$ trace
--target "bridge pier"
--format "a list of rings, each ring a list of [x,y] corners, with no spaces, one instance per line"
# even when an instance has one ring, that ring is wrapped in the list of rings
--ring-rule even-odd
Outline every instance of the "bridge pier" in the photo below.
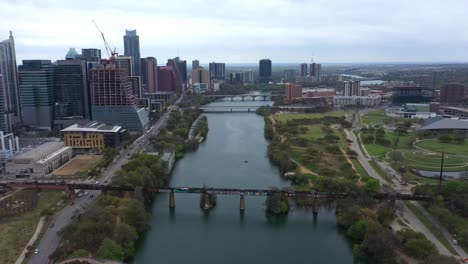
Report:
[[[209,196],[207,192],[206,192],[202,195],[204,195],[204,209],[206,210],[210,208],[210,200]]]
[[[245,99],[245,97],[243,96],[241,98],[243,102]]]
[[[263,100],[266,101],[267,96],[263,96]]]
[[[255,96],[252,97],[253,99],[254,102],[256,98]]]
[[[234,97],[231,97],[231,101],[234,101]]]
[[[244,196],[242,193],[240,196],[240,211],[242,211],[242,213],[245,209],[245,205]]]
[[[174,191],[171,191],[170,196],[169,203],[169,207],[171,208],[175,208],[175,195]]]
[[[250,108],[248,108],[248,112],[250,112]]]
[[[314,198],[313,206],[312,204],[313,217],[314,223],[316,223],[318,215],[318,203]]]

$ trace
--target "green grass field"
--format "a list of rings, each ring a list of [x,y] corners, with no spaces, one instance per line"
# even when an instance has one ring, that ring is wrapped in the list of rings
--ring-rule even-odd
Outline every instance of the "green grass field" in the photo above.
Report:
[[[468,145],[467,143],[463,144],[449,143],[442,143],[434,139],[430,139],[428,140],[423,140],[416,143],[416,146],[429,150],[437,152],[443,152],[455,154],[468,156]]]
[[[57,203],[63,198],[63,194],[58,191],[42,191],[40,194],[38,205],[35,209],[21,215],[0,221],[0,263],[14,263],[34,233],[40,218],[41,212],[45,209],[53,207],[57,207]]]
[[[288,112],[282,113],[275,115],[276,120],[280,121],[281,122],[285,122],[289,120],[295,119],[308,118],[320,118],[326,116],[345,116],[346,113],[350,113],[350,111],[333,111],[335,112],[317,113],[298,113]]]
[[[384,110],[380,111],[377,111],[369,113],[368,114],[361,117],[361,124],[366,125],[376,125],[383,124],[387,118]]]

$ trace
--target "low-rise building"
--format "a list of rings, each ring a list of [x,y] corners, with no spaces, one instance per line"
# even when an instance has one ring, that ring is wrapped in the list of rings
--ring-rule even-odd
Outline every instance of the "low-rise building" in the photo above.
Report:
[[[67,146],[62,142],[47,142],[33,149],[15,156],[9,159],[6,164],[6,172],[20,176],[27,176],[38,177],[50,173],[67,162],[72,158],[73,152],[71,147]]]
[[[457,134],[461,134],[468,135],[468,120],[459,120],[447,118],[440,117],[431,118],[426,120],[421,128],[417,130],[424,131],[431,131],[441,133],[452,134],[456,133]]]
[[[304,91],[303,93],[303,97],[332,97],[336,96],[336,90],[333,88],[316,88],[312,89],[306,89],[305,93]]]
[[[380,96],[337,96],[333,97],[333,105],[336,107],[357,106],[363,106],[367,107],[372,106],[376,106],[380,104],[382,99]]]
[[[457,117],[463,119],[468,119],[468,108],[456,107],[444,106],[440,106],[440,113],[445,116],[453,117]]]
[[[127,131],[120,126],[108,125],[97,122],[93,122],[83,125],[75,124],[66,128],[61,131],[61,137],[66,145],[71,147],[75,150],[89,151],[90,150],[101,150],[106,147],[115,148],[120,147]]]

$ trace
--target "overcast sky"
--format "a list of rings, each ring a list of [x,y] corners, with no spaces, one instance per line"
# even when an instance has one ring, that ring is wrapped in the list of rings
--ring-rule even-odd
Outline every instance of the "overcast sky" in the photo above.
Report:
[[[103,42],[92,22],[93,18],[104,33],[110,45],[116,47],[119,53],[123,55],[123,36],[126,29],[136,29],[139,36],[142,57],[152,56],[163,62],[172,57],[179,56],[190,61],[197,58],[204,64],[210,61],[233,63],[256,62],[262,58],[269,58],[274,62],[308,62],[313,57],[316,62],[327,62],[468,61],[468,0],[228,0],[135,0],[131,1],[115,0],[43,0],[37,1],[15,0],[0,0],[0,39],[7,39],[10,27],[15,38],[18,62],[24,59],[63,59],[69,48],[74,47],[80,52],[81,48],[101,48],[105,55]]]

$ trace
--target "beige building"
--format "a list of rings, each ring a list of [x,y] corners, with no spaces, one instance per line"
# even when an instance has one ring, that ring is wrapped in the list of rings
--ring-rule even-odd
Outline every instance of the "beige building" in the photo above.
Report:
[[[210,80],[209,71],[203,68],[203,67],[199,67],[192,70],[192,84],[200,83],[204,83],[209,84],[210,82]]]
[[[6,172],[17,175],[37,177],[50,173],[67,162],[72,158],[72,148],[66,145],[62,142],[47,142],[33,149],[15,156],[7,160],[6,167]]]

